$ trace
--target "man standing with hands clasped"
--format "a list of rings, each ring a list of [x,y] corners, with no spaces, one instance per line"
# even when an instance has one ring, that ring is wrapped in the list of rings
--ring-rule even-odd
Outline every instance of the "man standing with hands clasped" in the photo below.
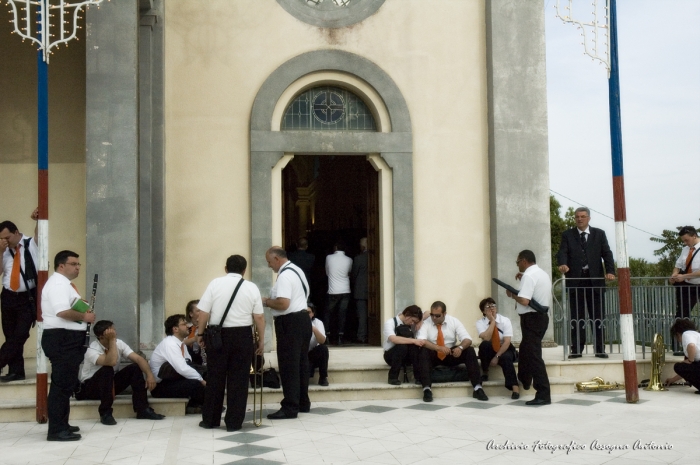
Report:
[[[78,277],[80,270],[79,254],[65,249],[56,255],[54,261],[54,273],[47,281],[43,288],[41,305],[44,328],[41,343],[42,349],[52,364],[51,384],[48,396],[48,441],[74,441],[80,439],[79,428],[70,426],[68,422],[70,411],[70,399],[79,381],[78,376],[83,357],[87,349],[84,345],[86,337],[86,323],[94,323],[95,313],[83,313],[72,309],[73,304],[81,297],[71,281]]]
[[[310,319],[306,311],[309,287],[303,271],[287,259],[286,251],[278,246],[274,246],[266,252],[266,260],[270,268],[278,275],[269,297],[262,299],[263,306],[269,307],[272,311],[276,336],[278,361],[284,397],[282,401],[280,411],[267,415],[267,419],[279,419],[296,418],[299,412],[305,413],[310,411],[310,402],[308,394],[309,372],[308,350],[312,332]]]

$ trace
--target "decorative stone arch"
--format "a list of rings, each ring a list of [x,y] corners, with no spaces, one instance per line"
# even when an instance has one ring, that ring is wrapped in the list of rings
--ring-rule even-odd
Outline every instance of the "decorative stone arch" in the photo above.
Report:
[[[257,94],[252,107],[250,142],[251,232],[251,266],[252,280],[263,290],[272,287],[272,276],[265,259],[265,252],[278,237],[273,233],[281,228],[273,214],[275,201],[279,198],[279,181],[281,170],[294,154],[335,155],[353,155],[366,156],[376,169],[385,172],[380,178],[385,202],[381,215],[390,219],[391,232],[384,246],[383,254],[389,253],[388,266],[381,272],[392,274],[391,316],[414,302],[414,251],[412,137],[410,116],[405,100],[393,80],[377,65],[359,55],[337,50],[321,50],[302,54],[288,61],[275,70],[265,81]],[[286,106],[299,92],[316,84],[322,84],[337,83],[360,95],[373,112],[380,132],[361,132],[279,131],[280,120]],[[382,305],[383,316],[390,311]]]

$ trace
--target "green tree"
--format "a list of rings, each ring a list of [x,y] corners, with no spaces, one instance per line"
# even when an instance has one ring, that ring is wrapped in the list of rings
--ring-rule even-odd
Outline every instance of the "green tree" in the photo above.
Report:
[[[683,226],[677,226],[676,231],[668,230],[663,230],[660,237],[651,237],[650,240],[664,245],[655,251],[654,250],[654,255],[660,257],[658,263],[658,270],[659,276],[670,276],[674,269],[676,260],[680,256],[683,246],[678,234],[680,230]]]
[[[574,218],[574,209],[569,206],[563,219],[560,214],[561,205],[555,197],[550,194],[550,226],[551,230],[552,278],[555,281],[563,276],[558,269],[556,256],[559,249],[562,234],[567,229],[574,227],[575,223]]]

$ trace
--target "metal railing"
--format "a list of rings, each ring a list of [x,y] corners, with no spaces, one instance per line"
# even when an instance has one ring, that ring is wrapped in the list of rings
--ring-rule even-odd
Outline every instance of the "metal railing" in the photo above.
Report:
[[[553,286],[553,305],[552,312],[555,342],[563,346],[563,358],[566,359],[571,349],[572,339],[582,341],[585,337],[587,351],[596,342],[597,328],[602,329],[602,337],[605,351],[609,353],[620,353],[621,347],[619,300],[617,281],[609,282],[604,285],[596,286],[578,287],[577,279],[563,278],[556,281]],[[631,282],[635,342],[644,359],[656,333],[663,335],[667,350],[679,351],[678,344],[671,338],[669,329],[679,315],[691,319],[697,327],[700,323],[700,286],[675,286],[669,283],[668,277],[652,277],[636,278],[632,277]],[[594,309],[600,305],[600,319],[594,318],[587,308],[591,301]],[[603,283],[602,278],[593,281]],[[572,314],[572,306],[577,310]],[[572,318],[573,314],[579,318]]]

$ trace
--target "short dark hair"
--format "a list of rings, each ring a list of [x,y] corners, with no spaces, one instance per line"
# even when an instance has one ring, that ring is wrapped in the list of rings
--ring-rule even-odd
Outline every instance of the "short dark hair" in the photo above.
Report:
[[[243,256],[237,255],[233,255],[228,257],[226,261],[226,268],[228,273],[244,274],[247,266],[247,261]]]
[[[115,324],[111,321],[107,320],[100,320],[94,324],[93,329],[94,335],[98,338],[102,336],[107,329],[111,328]]]
[[[422,320],[423,316],[423,312],[422,312],[421,308],[416,305],[412,305],[405,308],[402,313],[404,317],[411,317],[419,319],[417,320]]]
[[[67,264],[68,258],[72,257],[79,258],[78,254],[69,250],[64,250],[57,253],[54,259],[54,270],[57,270],[60,265]]]
[[[493,298],[489,297],[487,297],[480,301],[479,306],[480,309],[482,313],[483,313],[487,304],[496,304],[495,300]]]
[[[685,226],[680,229],[678,234],[679,236],[680,237],[687,234],[688,235],[692,237],[697,237],[697,229],[692,226]],[[0,228],[1,232],[2,228]]]
[[[0,223],[0,231],[5,230],[3,229],[8,229],[9,232],[13,234],[17,232],[18,230],[17,226],[12,222],[8,220],[7,220]]]
[[[186,306],[186,311],[185,315],[186,317],[186,321],[191,322],[192,322],[191,319],[190,314],[192,311],[194,306],[195,308],[199,302],[199,299],[195,299],[188,302]]]
[[[285,250],[281,247],[277,246],[274,246],[269,249],[268,248],[267,254],[278,256],[280,258],[286,259],[287,258],[287,254]]]
[[[297,240],[296,244],[298,249],[306,249],[308,246],[308,240],[304,237],[302,237]]]
[[[440,308],[442,313],[446,313],[446,305],[444,302],[440,301],[434,301],[430,308],[432,309],[435,308]]]
[[[164,322],[165,332],[167,336],[173,335],[173,327],[179,326],[181,321],[186,321],[185,315],[180,314],[176,314],[168,317]]]
[[[681,319],[679,317],[670,328],[670,332],[672,336],[678,335],[682,335],[686,331],[696,331],[695,324],[690,320],[685,318]]]
[[[536,264],[536,258],[534,252],[530,251],[532,250],[525,250],[521,251],[518,255],[518,259],[523,259],[529,263]]]
[[[346,249],[346,244],[344,240],[343,239],[339,239],[335,242],[335,246],[336,250],[341,251],[345,251]]]

